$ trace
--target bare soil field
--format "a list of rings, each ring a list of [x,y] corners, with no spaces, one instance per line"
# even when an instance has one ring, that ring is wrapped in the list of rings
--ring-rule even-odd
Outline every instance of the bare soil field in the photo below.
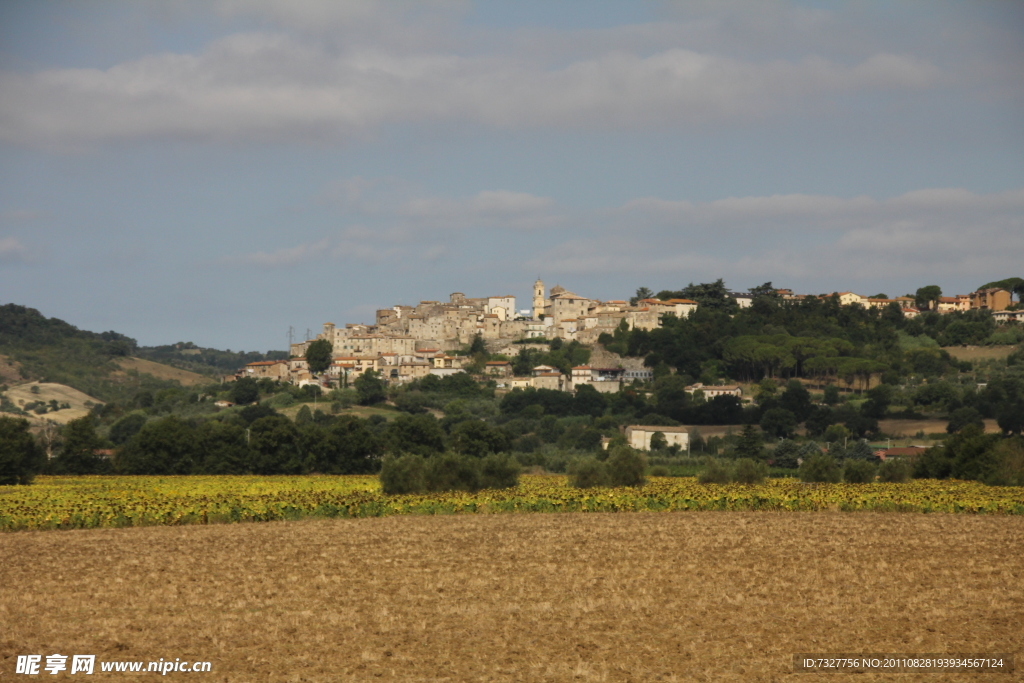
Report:
[[[998,346],[962,346],[944,347],[942,348],[959,361],[993,360],[1002,360],[1008,357],[1017,347],[1013,345],[1000,345]]]
[[[139,358],[130,357],[118,360],[118,364],[123,371],[134,370],[140,373],[149,374],[158,379],[179,381],[183,386],[191,386],[209,384],[217,380],[197,373]]]
[[[897,437],[913,437],[920,432],[926,434],[945,434],[948,421],[939,419],[910,420],[893,419],[879,421],[879,427],[882,432]],[[985,433],[1002,433],[995,419],[984,419]]]
[[[69,386],[56,383],[31,382],[12,387],[4,392],[11,401],[19,407],[31,402],[56,400],[60,404],[68,403],[70,408],[46,413],[42,416],[30,415],[28,418],[31,423],[40,425],[46,420],[64,424],[70,421],[87,415],[92,404],[100,404],[104,402]],[[38,387],[38,393],[33,393],[32,387]]]
[[[227,681],[808,681],[823,677],[792,672],[794,653],[1011,653],[1024,666],[1024,573],[1019,556],[1024,543],[1024,518],[968,515],[707,512],[703,513],[556,514],[399,517],[227,525],[0,534],[0,679],[13,679],[17,654],[97,654],[96,680],[132,680],[124,674],[101,674],[98,662],[169,659],[212,661],[210,674],[171,674],[169,679]],[[1021,681],[1021,668],[1015,674],[858,674],[856,681]]]

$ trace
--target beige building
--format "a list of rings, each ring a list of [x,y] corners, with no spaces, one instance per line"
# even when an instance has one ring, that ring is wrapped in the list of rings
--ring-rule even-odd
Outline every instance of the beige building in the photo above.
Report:
[[[252,377],[257,379],[262,378],[268,378],[280,381],[288,381],[290,376],[290,368],[289,361],[283,360],[275,361],[262,361],[247,364],[244,368],[243,376]]]
[[[995,288],[991,288],[976,291],[970,294],[970,305],[971,309],[980,309],[994,311],[1001,311],[1010,306],[1012,300],[1011,293],[1005,289]]]
[[[625,435],[628,443],[633,449],[648,451],[650,450],[651,439],[655,433],[663,433],[668,446],[678,445],[682,451],[689,451],[689,435],[687,427],[630,425],[626,428]]]

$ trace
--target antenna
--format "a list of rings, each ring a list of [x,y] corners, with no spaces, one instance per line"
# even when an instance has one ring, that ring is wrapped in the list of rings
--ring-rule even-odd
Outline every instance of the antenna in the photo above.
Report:
[[[292,326],[289,326],[288,331],[288,336],[289,350],[293,342],[294,330]]]
[[[305,340],[309,340],[311,337],[311,329],[307,327],[306,332]]]

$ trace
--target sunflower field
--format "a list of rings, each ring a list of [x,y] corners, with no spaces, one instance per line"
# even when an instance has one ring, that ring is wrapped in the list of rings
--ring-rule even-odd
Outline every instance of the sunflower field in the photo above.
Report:
[[[375,476],[115,476],[39,477],[32,486],[0,486],[0,530],[64,529],[289,520],[311,517],[355,518],[401,514],[450,514],[514,512],[601,512],[715,510],[940,512],[949,513],[1024,514],[1024,487],[991,487],[975,482],[944,480],[920,480],[899,484],[805,484],[792,479],[772,479],[761,485],[699,484],[695,478],[653,478],[643,487],[578,489],[568,486],[565,476],[523,475],[518,486],[509,489],[410,495],[384,495]]]

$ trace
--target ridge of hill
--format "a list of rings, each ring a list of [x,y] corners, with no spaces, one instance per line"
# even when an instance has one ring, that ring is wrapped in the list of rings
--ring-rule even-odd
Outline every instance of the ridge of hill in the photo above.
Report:
[[[94,398],[94,402],[128,401],[141,392],[154,392],[179,385],[187,387],[210,383],[214,377],[237,369],[251,358],[262,359],[265,354],[225,352],[182,344],[165,347],[139,347],[135,339],[114,331],[98,333],[80,329],[58,318],[48,318],[35,309],[13,303],[0,306],[0,387],[14,387],[34,381],[47,385],[62,385]],[[180,352],[180,362],[176,362],[175,353]]]

